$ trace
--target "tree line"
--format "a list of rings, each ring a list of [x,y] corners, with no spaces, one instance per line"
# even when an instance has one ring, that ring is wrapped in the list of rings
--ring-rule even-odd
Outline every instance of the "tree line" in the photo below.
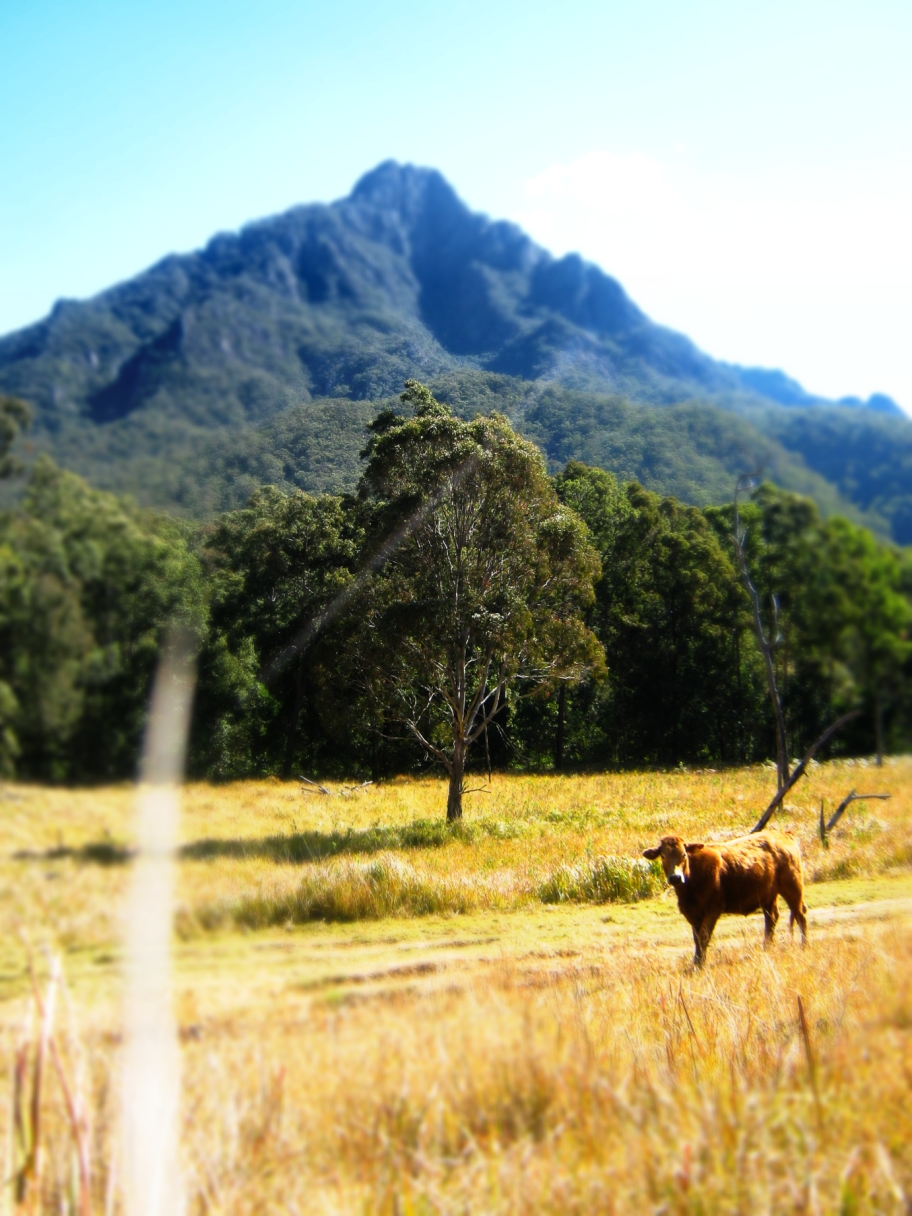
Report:
[[[549,769],[734,764],[776,756],[776,727],[750,601],[736,557],[733,506],[694,508],[573,460],[552,479],[539,451],[497,414],[463,421],[419,384],[409,381],[399,410],[384,410],[371,422],[357,492],[339,497],[260,487],[243,507],[199,525],[140,510],[43,459],[34,465],[21,505],[0,514],[0,772],[28,779],[75,782],[130,778],[135,773],[153,671],[167,630],[178,623],[197,640],[198,677],[188,764],[191,775],[219,780],[266,775],[384,775],[438,764],[449,775],[448,815],[459,817],[464,789],[495,767]],[[763,482],[739,508],[744,555],[775,646],[773,659],[790,751],[795,756],[848,708],[863,711],[830,745],[846,755],[907,748],[912,732],[912,559],[841,517],[823,520],[812,502]],[[0,409],[0,473],[12,474],[10,448],[26,416],[8,400]]]

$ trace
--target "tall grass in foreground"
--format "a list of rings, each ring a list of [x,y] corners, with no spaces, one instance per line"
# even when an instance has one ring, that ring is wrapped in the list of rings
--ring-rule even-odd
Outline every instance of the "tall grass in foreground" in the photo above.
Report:
[[[372,794],[304,800],[298,790],[269,782],[188,790],[180,891],[188,929],[277,926],[298,920],[378,918],[397,979],[316,990],[288,977],[283,968],[310,933],[249,942],[260,987],[243,967],[209,972],[209,942],[186,946],[192,1002],[181,1021],[184,1085],[180,1140],[192,1214],[336,1213],[529,1213],[828,1213],[908,1216],[912,1194],[912,937],[908,922],[816,923],[806,952],[786,940],[762,952],[756,924],[714,949],[702,974],[687,970],[684,922],[669,936],[653,928],[648,904],[630,936],[619,932],[573,943],[579,954],[550,948],[540,903],[635,898],[650,889],[638,850],[669,829],[712,841],[743,831],[768,783],[767,772],[746,770],[723,774],[623,774],[561,779],[496,778],[484,812],[452,832],[430,827],[440,782],[393,782]],[[64,853],[105,837],[126,844],[131,791],[54,792],[16,786],[0,804],[0,957],[7,982],[21,964],[9,951],[17,917],[36,935],[48,926],[86,970],[91,949],[116,939],[118,904],[130,866],[99,866]],[[873,874],[912,862],[912,765],[903,760],[882,772],[895,798],[876,810],[854,806],[825,851],[814,836],[821,790],[832,805],[852,781],[848,764],[824,765],[781,816],[799,835],[809,877]],[[85,980],[67,1069],[84,1101],[92,1213],[117,1211],[114,1144],[122,1054],[118,1020],[95,1016],[114,971],[104,963]],[[487,908],[525,909],[533,948],[493,962],[469,961],[452,949],[449,962],[402,966],[403,916]],[[17,1142],[9,1117],[26,1109],[25,1091],[0,1073],[0,1138],[14,1147],[9,1171],[21,1170],[39,1125],[44,1162],[30,1198],[35,1215],[75,1209],[73,1124],[62,1085],[43,1084],[40,1117]],[[36,1059],[41,1022],[19,994],[0,1007],[0,1057]],[[341,951],[363,931],[313,933],[321,949]],[[214,944],[232,959],[236,941]]]
[[[619,945],[607,959],[496,962],[439,987],[342,1002],[280,1003],[197,1021],[184,1035],[183,1156],[193,1214],[338,1213],[474,1213],[571,1216],[593,1213],[828,1213],[906,1216],[912,1196],[912,986],[909,926],[871,924],[851,934],[821,936],[805,951],[784,944],[768,952],[748,945],[715,954],[702,974],[683,971],[678,954]],[[89,1036],[95,1138],[105,1146],[118,1046]],[[67,1152],[65,1113],[55,1106],[46,1110],[47,1183],[36,1211],[57,1213],[65,1177],[54,1154]],[[803,996],[805,1038],[796,996]]]
[[[57,1210],[91,1216],[93,1187],[90,1114],[84,1086],[85,1076],[72,1035],[61,1035],[55,1023],[62,972],[59,956],[51,958],[47,986],[42,992],[30,954],[28,964],[32,989],[29,1014],[13,1048],[10,1115],[3,1183],[3,1211],[38,1211],[47,1192],[54,1193]],[[48,1084],[52,1076],[58,1087],[57,1133],[49,1153],[43,1126]],[[75,1083],[70,1072],[75,1059]]]

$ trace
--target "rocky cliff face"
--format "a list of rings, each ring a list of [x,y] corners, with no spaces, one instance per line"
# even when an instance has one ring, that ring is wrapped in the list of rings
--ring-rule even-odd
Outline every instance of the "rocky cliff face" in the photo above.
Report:
[[[685,337],[653,323],[629,298],[616,280],[574,254],[557,260],[516,227],[469,211],[438,171],[387,162],[360,179],[349,197],[328,205],[305,205],[212,239],[202,251],[173,257],[85,302],[60,301],[44,321],[0,339],[0,391],[24,397],[35,406],[34,444],[105,486],[135,489],[146,501],[175,502],[168,471],[215,437],[235,437],[242,447],[249,428],[317,400],[369,401],[400,392],[404,379],[491,373],[569,392],[551,422],[572,438],[579,431],[575,412],[607,418],[603,406],[582,408],[580,393],[609,395],[645,405],[663,406],[695,399],[751,417],[751,424],[772,433],[763,411],[815,411],[819,402],[781,372],[736,367],[709,359]],[[893,424],[912,436],[912,428],[888,397],[844,402],[842,411]],[[813,466],[813,419],[802,431],[800,457]],[[312,418],[327,426],[333,411],[321,405]],[[778,425],[775,442],[785,444],[794,430]],[[528,399],[529,383],[502,392]],[[716,447],[718,425],[700,443]],[[551,432],[535,435],[548,451]]]
[[[737,370],[712,362],[683,337],[649,322],[614,279],[575,255],[556,260],[513,225],[471,213],[439,173],[389,162],[363,177],[348,198],[333,204],[304,206],[213,239],[202,252],[167,258],[143,274],[86,302],[61,301],[45,321],[0,340],[0,388],[29,397],[39,408],[39,425],[55,430],[66,420],[105,425],[148,407],[178,413],[199,425],[220,426],[274,412],[290,394],[371,397],[394,391],[407,375],[428,375],[466,363],[528,379],[555,378],[657,402],[745,389]]]

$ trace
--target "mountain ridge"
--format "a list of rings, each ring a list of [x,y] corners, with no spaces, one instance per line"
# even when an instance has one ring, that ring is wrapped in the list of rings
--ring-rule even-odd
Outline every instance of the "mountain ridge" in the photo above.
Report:
[[[186,459],[218,435],[242,436],[293,406],[330,398],[372,402],[393,396],[408,376],[424,379],[474,371],[659,407],[697,400],[740,415],[780,444],[793,432],[781,425],[774,437],[765,415],[790,409],[850,412],[861,420],[881,418],[905,433],[903,412],[885,396],[834,403],[815,397],[781,372],[716,362],[685,336],[650,321],[613,277],[574,253],[557,259],[515,225],[472,212],[438,171],[388,161],[361,177],[348,197],[329,204],[306,204],[213,237],[200,251],[165,257],[147,270],[86,301],[58,301],[46,319],[0,339],[0,390],[30,400],[35,410],[34,444],[70,466],[123,486],[155,466]]]
[[[191,344],[192,307],[202,305],[219,285],[244,277],[269,286],[280,300],[311,308],[360,309],[368,323],[393,314],[408,326],[425,328],[433,341],[414,357],[454,365],[463,360],[524,379],[555,378],[579,361],[608,389],[624,388],[633,399],[681,400],[694,390],[717,393],[744,391],[780,404],[860,404],[883,412],[902,413],[891,399],[876,393],[867,404],[848,397],[837,403],[809,393],[780,371],[716,362],[683,335],[652,322],[630,299],[618,281],[575,253],[556,259],[513,224],[470,212],[438,171],[388,161],[361,177],[348,197],[329,204],[303,204],[230,233],[217,233],[200,251],[165,257],[148,269],[84,302],[58,301],[48,318],[0,339],[0,380],[7,386],[11,364],[53,352],[53,338],[74,312],[109,310],[109,325],[93,327],[104,352],[89,347],[84,378],[90,418],[101,423],[129,413],[142,399],[145,367],[164,363]],[[300,356],[318,393],[337,388],[304,347]],[[644,385],[632,393],[618,369],[638,360]],[[116,324],[130,329],[135,349],[115,363],[116,376],[102,383],[106,368],[131,340]],[[238,354],[224,336],[217,351],[199,352],[228,358]],[[363,382],[354,386],[355,397],[374,395]],[[157,308],[149,309],[148,295],[155,295]]]

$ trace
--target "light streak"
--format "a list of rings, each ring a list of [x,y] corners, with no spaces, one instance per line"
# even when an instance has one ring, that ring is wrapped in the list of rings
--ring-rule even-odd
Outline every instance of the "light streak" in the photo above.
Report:
[[[287,645],[260,673],[261,680],[267,687],[289,661],[299,654],[327,627],[345,611],[370,577],[384,566],[388,561],[438,506],[447,493],[452,493],[478,463],[478,456],[472,453],[443,482],[437,490],[420,504],[409,518],[402,522],[364,564],[352,581],[319,613],[310,619]]]
[[[173,632],[163,651],[154,684],[137,800],[137,851],[127,912],[126,946],[125,1051],[122,1123],[122,1143],[126,1210],[129,1216],[183,1216],[185,1201],[179,1165],[180,1093],[180,1054],[171,1000],[171,946],[173,907],[174,857],[178,836],[179,790],[183,775],[195,675],[192,641],[185,632]]]

